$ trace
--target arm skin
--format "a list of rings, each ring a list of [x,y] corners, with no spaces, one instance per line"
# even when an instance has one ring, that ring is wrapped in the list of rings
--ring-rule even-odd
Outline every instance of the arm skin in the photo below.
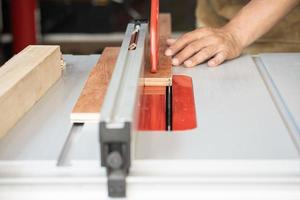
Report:
[[[168,56],[173,56],[172,62],[174,66],[183,64],[187,67],[193,67],[208,60],[208,66],[218,66],[226,60],[232,59],[238,57],[244,49],[272,28],[276,23],[293,9],[300,1],[300,0],[251,0],[245,7],[241,9],[237,15],[227,24],[220,28],[200,28],[185,34],[177,39],[168,39],[167,42],[169,46],[165,53]]]

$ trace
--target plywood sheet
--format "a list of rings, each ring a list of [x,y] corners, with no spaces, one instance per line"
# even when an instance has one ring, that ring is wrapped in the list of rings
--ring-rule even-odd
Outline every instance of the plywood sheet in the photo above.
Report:
[[[171,37],[171,15],[169,14],[160,14],[159,18],[160,22],[160,42],[159,57],[159,61],[158,72],[156,73],[151,73],[150,70],[150,66],[149,57],[147,60],[144,73],[144,81],[146,86],[167,86],[172,85],[172,66],[171,57],[165,56],[165,54],[164,53],[168,46],[166,42],[167,38]]]
[[[61,54],[59,46],[29,46],[12,58],[0,68],[0,133],[0,137],[4,136],[31,108],[61,76],[62,71],[61,66]]]
[[[119,48],[115,47],[107,47],[103,52],[97,64],[95,65],[90,74],[79,98],[72,111],[71,116],[71,122],[82,122],[95,121],[99,120],[101,107],[103,103],[105,96],[115,65],[119,52]]]

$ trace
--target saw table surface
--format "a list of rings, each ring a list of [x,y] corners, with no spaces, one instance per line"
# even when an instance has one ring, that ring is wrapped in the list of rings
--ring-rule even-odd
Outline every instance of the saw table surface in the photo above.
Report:
[[[287,159],[300,158],[289,132],[284,123],[253,60],[250,56],[244,56],[226,63],[218,68],[209,68],[205,65],[190,69],[179,67],[174,68],[174,74],[184,74],[193,78],[194,91],[197,115],[197,128],[189,131],[166,133],[141,132],[137,134],[136,147],[136,159],[143,159],[271,159]],[[70,128],[69,115],[76,101],[92,67],[97,61],[98,55],[84,56],[65,55],[64,58],[67,64],[62,78],[11,131],[7,136],[0,140],[0,160],[57,160],[67,135],[68,129]],[[300,118],[299,91],[300,79],[299,54],[265,54],[262,58],[281,91],[283,96],[291,110],[298,127]],[[97,125],[89,124],[84,127],[81,135],[77,137],[78,142],[72,154],[74,160],[99,160],[98,143]]]
[[[262,54],[255,58],[247,55],[225,63],[218,68],[208,68],[206,64],[190,69],[179,67],[173,67],[173,75],[184,75],[192,77],[193,83],[198,128],[179,132],[137,132],[135,140],[135,156],[127,183],[129,199],[141,199],[146,193],[150,200],[158,195],[164,200],[172,194],[173,199],[181,199],[191,197],[202,197],[206,199],[273,199],[300,199],[300,162],[299,158],[300,116],[300,54],[294,54]],[[59,196],[63,199],[100,199],[107,199],[105,169],[100,167],[98,124],[85,124],[80,134],[75,135],[72,139],[75,143],[69,156],[71,163],[71,167],[56,167],[57,161],[67,138],[70,127],[70,114],[92,68],[100,55],[79,56],[65,55],[66,67],[63,72],[63,76],[33,108],[7,135],[0,140],[0,198],[21,199],[25,196],[32,199],[39,199],[43,196],[53,200]]]

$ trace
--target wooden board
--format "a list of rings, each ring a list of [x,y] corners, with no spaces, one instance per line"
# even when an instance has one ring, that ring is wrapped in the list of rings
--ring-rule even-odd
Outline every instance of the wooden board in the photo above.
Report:
[[[80,122],[95,121],[99,120],[100,116],[100,112],[109,83],[113,72],[120,48],[114,47],[107,47],[103,52],[98,62],[94,67],[91,72],[82,92],[76,104],[75,105],[71,114],[71,122]]]
[[[160,14],[159,18],[160,22],[160,42],[159,57],[159,61],[158,72],[156,73],[151,73],[150,70],[150,66],[149,58],[147,58],[147,60],[144,72],[144,78],[145,86],[165,86],[172,85],[172,64],[171,57],[165,56],[165,54],[164,53],[168,46],[166,42],[167,38],[171,37],[171,15],[169,14]]]
[[[3,137],[24,115],[46,92],[59,78],[62,72],[61,67],[61,54],[59,46],[29,46],[12,58],[0,68],[0,133],[0,137]]]

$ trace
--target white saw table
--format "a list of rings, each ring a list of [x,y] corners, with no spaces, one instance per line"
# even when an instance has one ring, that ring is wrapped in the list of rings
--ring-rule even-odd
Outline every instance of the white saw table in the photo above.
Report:
[[[208,68],[205,64],[191,69],[176,66],[173,73],[191,76],[193,80],[197,120],[197,129],[179,132],[139,132],[135,139],[135,156],[127,182],[127,199],[223,199],[281,199],[300,199],[300,57],[300,53],[288,54],[264,54],[254,57],[246,55],[234,60],[227,62],[218,68]],[[86,124],[80,134],[74,136],[75,145],[73,145],[69,156],[70,166],[57,168],[57,161],[67,137],[70,126],[69,115],[82,89],[91,69],[98,59],[99,55],[81,56],[64,55],[67,65],[62,77],[19,123],[4,138],[0,139],[0,199],[107,199],[105,168],[100,168],[100,160],[97,124]]]

